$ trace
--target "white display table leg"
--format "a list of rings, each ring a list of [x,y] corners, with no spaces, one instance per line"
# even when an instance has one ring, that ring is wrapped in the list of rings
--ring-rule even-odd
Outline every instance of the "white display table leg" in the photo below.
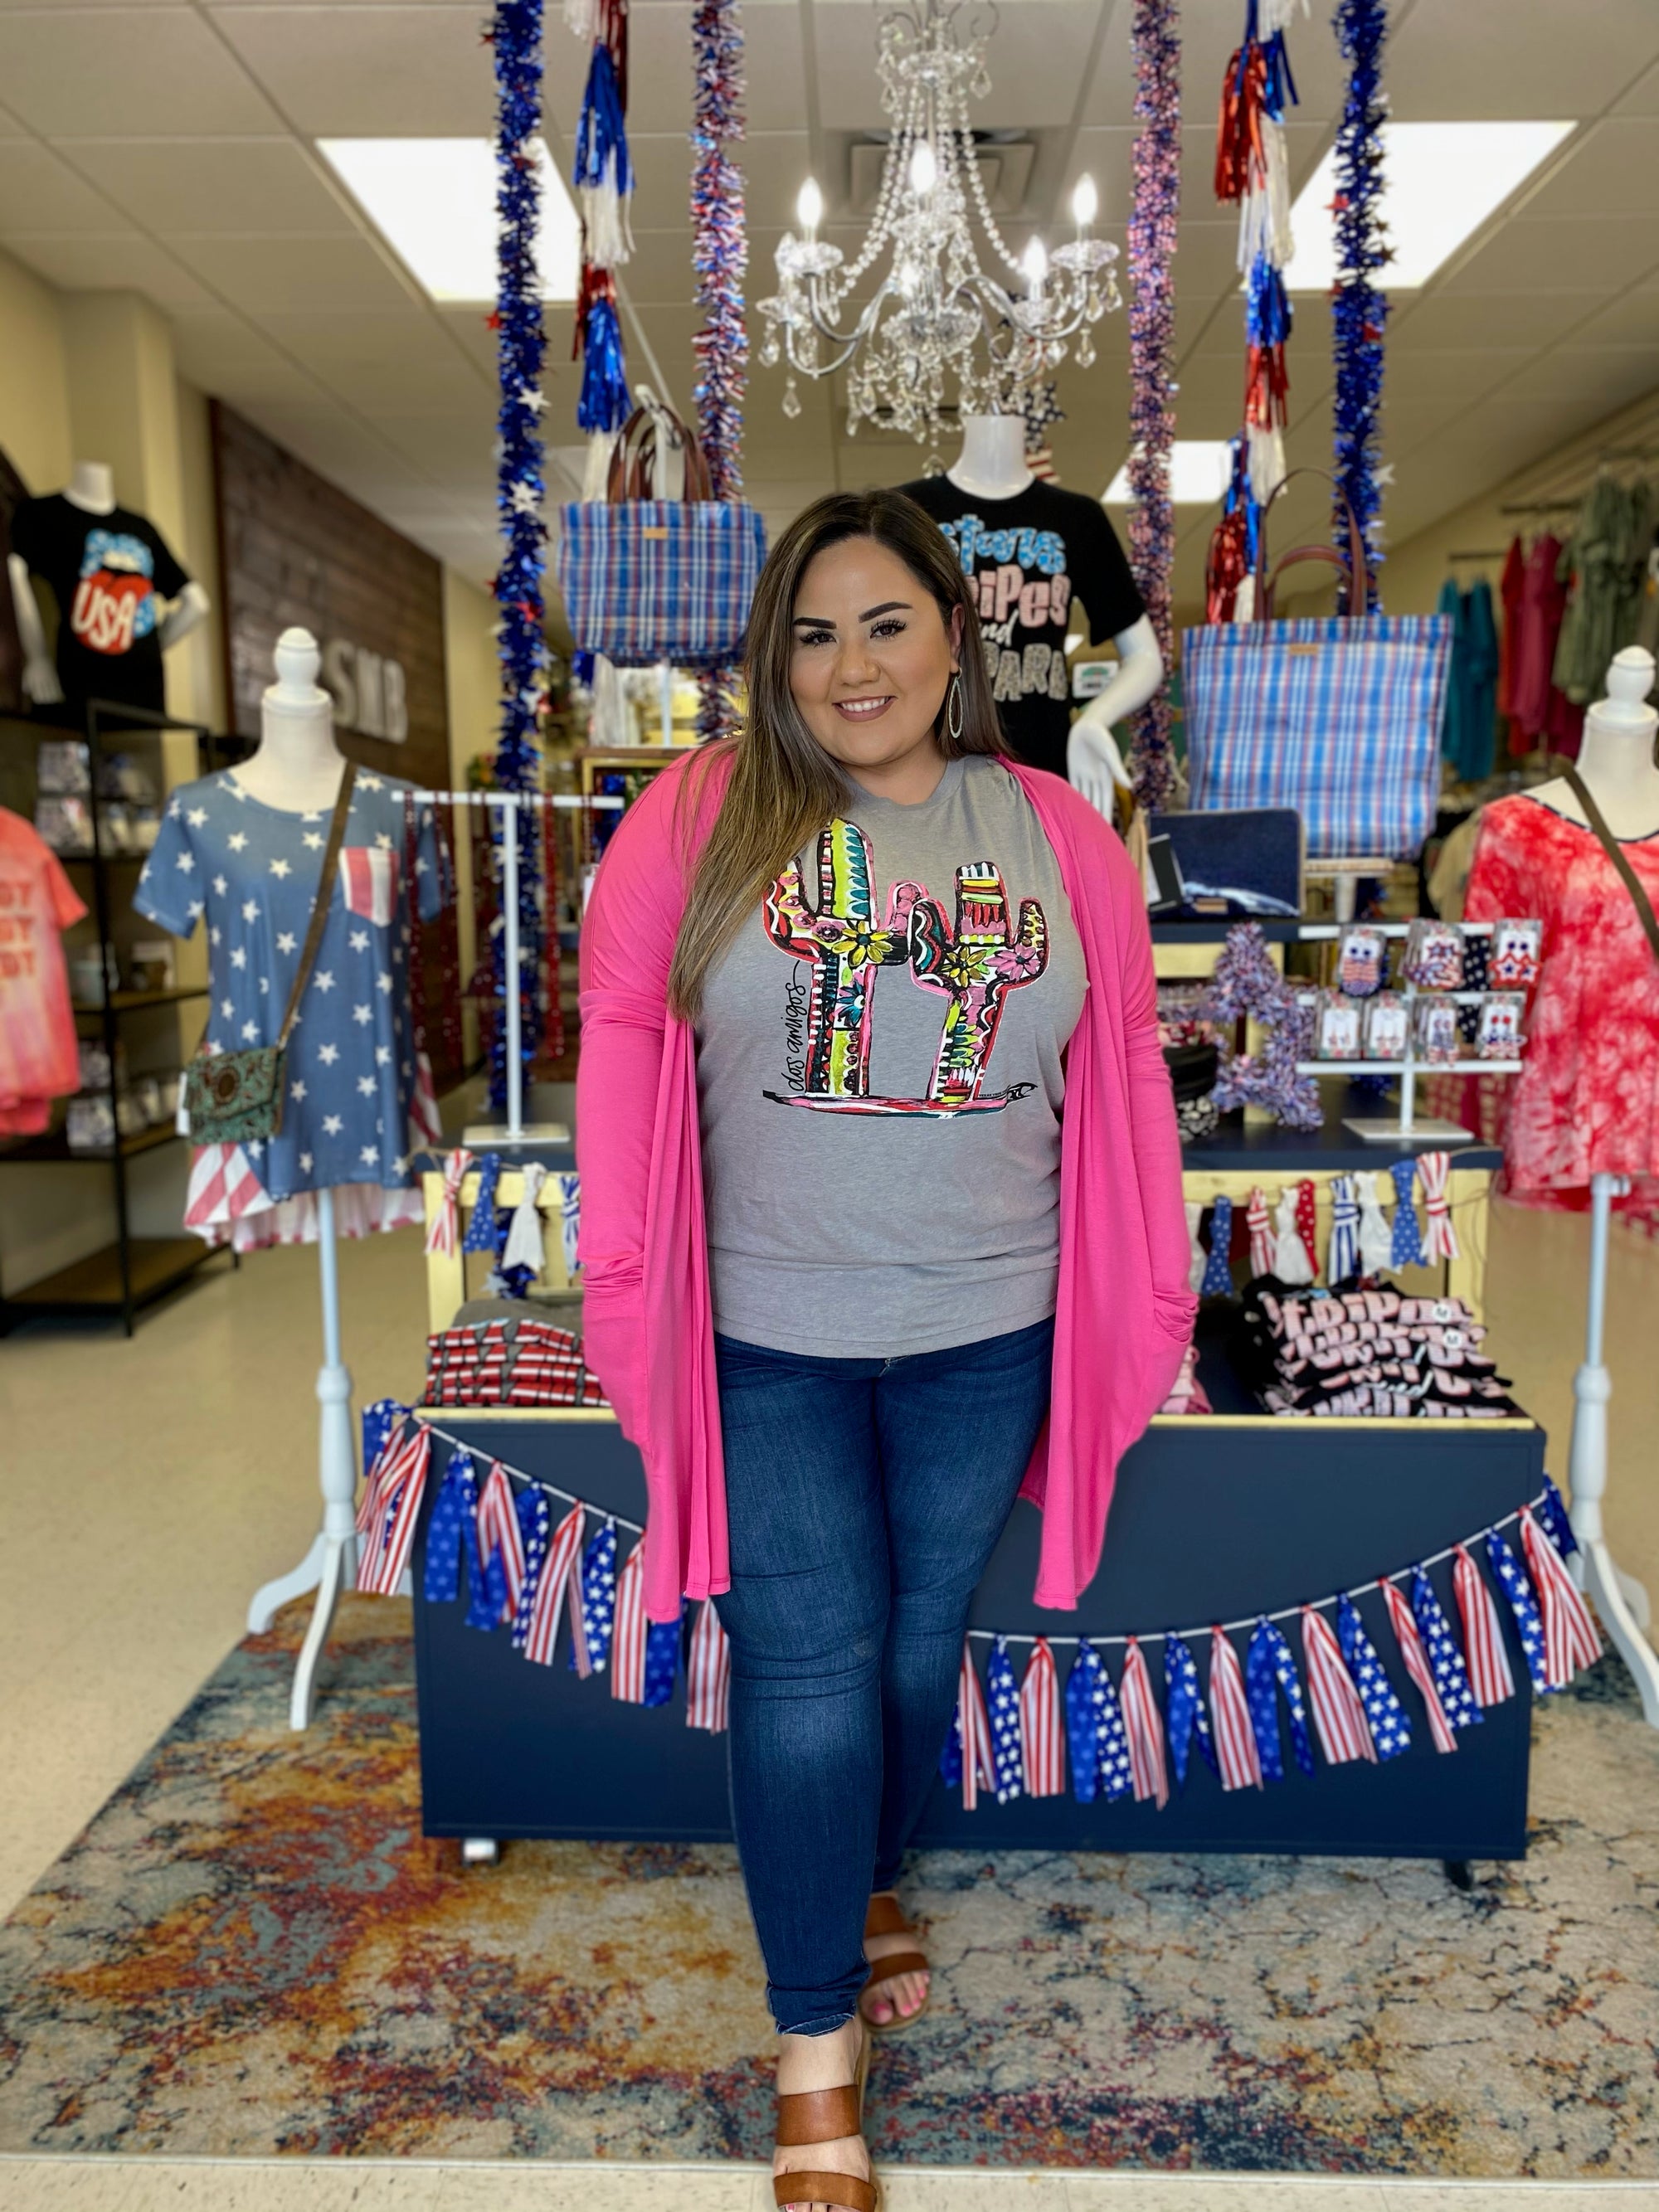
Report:
[[[1612,1382],[1602,1357],[1611,1200],[1629,1188],[1626,1179],[1605,1173],[1592,1176],[1591,1251],[1585,1361],[1575,1375],[1575,1410],[1570,1455],[1571,1519],[1581,1551],[1573,1562],[1575,1577],[1589,1594],[1607,1633],[1634,1675],[1647,1722],[1659,1728],[1659,1660],[1643,1633],[1650,1615],[1646,1591],[1640,1583],[1617,1569],[1605,1539],[1601,1508],[1607,1481],[1607,1407]]]
[[[355,1510],[357,1470],[351,1407],[352,1382],[342,1358],[333,1192],[318,1192],[318,1244],[323,1310],[324,1363],[317,1376],[316,1393],[319,1404],[319,1480],[324,1504],[323,1525],[306,1558],[292,1572],[260,1588],[252,1601],[247,1620],[251,1633],[264,1633],[279,1607],[314,1587],[319,1595],[296,1666],[290,1701],[290,1727],[296,1731],[307,1727],[314,1705],[316,1670],[341,1592],[354,1586],[356,1561]]]

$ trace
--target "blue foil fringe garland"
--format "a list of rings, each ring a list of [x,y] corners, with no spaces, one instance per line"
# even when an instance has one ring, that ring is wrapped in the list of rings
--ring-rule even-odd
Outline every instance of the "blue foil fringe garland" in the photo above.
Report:
[[[493,321],[498,337],[498,507],[504,551],[493,589],[498,605],[501,707],[494,769],[496,788],[523,793],[540,787],[538,711],[546,684],[544,580],[547,531],[540,512],[545,491],[539,418],[546,403],[540,386],[545,345],[537,256],[539,205],[542,0],[495,0],[491,34],[497,97],[498,297]],[[521,1009],[521,1058],[527,1071],[540,1035],[538,979],[541,972],[540,839],[534,810],[520,810],[509,829],[501,810],[490,810],[493,842],[509,833],[518,836],[520,974],[506,975],[504,931],[495,933],[492,957],[496,998],[503,1006],[508,988],[519,989]],[[496,1021],[489,1053],[489,1102],[500,1112],[507,1102],[507,1030],[504,1018]]]
[[[1346,613],[1375,611],[1381,606],[1376,573],[1381,562],[1379,458],[1384,331],[1389,305],[1376,280],[1391,257],[1379,210],[1385,184],[1381,131],[1388,107],[1381,89],[1381,56],[1388,29],[1383,0],[1338,0],[1334,19],[1340,50],[1350,70],[1335,148],[1336,281],[1333,291],[1334,474],[1364,538],[1370,572],[1364,607],[1340,607]],[[1333,543],[1345,544],[1346,523],[1339,501],[1333,514]]]

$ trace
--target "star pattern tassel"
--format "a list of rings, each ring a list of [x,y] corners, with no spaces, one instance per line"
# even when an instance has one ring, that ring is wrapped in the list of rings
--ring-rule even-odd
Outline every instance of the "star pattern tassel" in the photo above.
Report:
[[[604,1672],[608,1663],[613,1635],[617,1598],[617,1535],[614,1520],[610,1519],[588,1544],[581,1571],[582,1612],[584,1639],[592,1672]]]
[[[1019,1689],[1004,1638],[996,1638],[988,1661],[986,1682],[995,1793],[998,1804],[1008,1803],[1023,1793],[1024,1758],[1021,1738]]]
[[[472,1212],[463,1239],[462,1247],[464,1253],[495,1255],[500,1250],[496,1219],[495,1196],[501,1165],[501,1156],[494,1150],[485,1154],[480,1165],[478,1183]]]
[[[1552,1688],[1547,1664],[1545,1632],[1536,1601],[1522,1567],[1504,1537],[1495,1530],[1488,1534],[1486,1544],[1489,1561],[1515,1620],[1534,1692],[1541,1697]]]
[[[453,1451],[434,1499],[428,1529],[422,1594],[426,1603],[450,1602],[455,1599],[464,1547],[468,1556],[470,1587],[475,1582],[477,1488],[474,1465],[469,1452]]]
[[[1184,1789],[1191,1747],[1194,1741],[1212,1773],[1219,1771],[1215,1747],[1195,1661],[1188,1644],[1180,1636],[1171,1633],[1164,1640],[1166,1722],[1170,1761],[1176,1784]]]
[[[712,1599],[703,1600],[696,1619],[687,1663],[688,1691],[685,1724],[715,1733],[724,1732],[728,1726],[731,1660],[729,1643]]]
[[[1537,1508],[1537,1519],[1563,1559],[1571,1558],[1579,1548],[1565,1505],[1553,1480],[1545,1474],[1541,1500]]]
[[[1224,1790],[1263,1784],[1259,1751],[1248,1705],[1237,1654],[1225,1633],[1218,1625],[1212,1630],[1210,1696],[1221,1784]]]
[[[1431,1738],[1437,1753],[1455,1752],[1457,1747],[1455,1734],[1443,1703],[1413,1611],[1395,1582],[1384,1580],[1382,1588],[1389,1620],[1407,1674],[1423,1699]]]
[[[1454,1589],[1462,1622],[1470,1687],[1480,1706],[1486,1708],[1504,1702],[1514,1694],[1514,1683],[1504,1639],[1501,1621],[1492,1595],[1465,1546],[1459,1544],[1454,1553]]]
[[[1046,1638],[1036,1638],[1020,1689],[1020,1723],[1024,1761],[1024,1789],[1032,1797],[1062,1796],[1065,1790],[1065,1733],[1062,1724],[1057,1672],[1051,1646]]]
[[[1249,1193],[1246,1218],[1249,1237],[1249,1267],[1252,1278],[1275,1273],[1277,1270],[1276,1241],[1272,1231],[1267,1199],[1262,1188],[1256,1184]]]
[[[1066,1704],[1074,1798],[1086,1803],[1102,1796],[1109,1801],[1129,1796],[1133,1784],[1128,1746],[1116,1699],[1104,1662],[1086,1639],[1081,1639],[1066,1682]]]
[[[1167,1804],[1170,1794],[1162,1724],[1144,1655],[1135,1637],[1128,1638],[1119,1693],[1120,1709],[1128,1749],[1132,1784],[1136,1802],[1153,1799],[1160,1810]]]
[[[515,1643],[520,1620],[524,1622],[522,1648],[526,1658],[545,1666],[553,1663],[560,1616],[572,1571],[580,1555],[586,1516],[581,1504],[574,1504],[555,1528],[546,1559],[533,1582],[526,1578],[515,1621]]]
[[[1335,1632],[1323,1613],[1310,1605],[1301,1609],[1304,1655],[1311,1710],[1327,1763],[1337,1765],[1361,1759],[1375,1763],[1377,1756],[1359,1692],[1344,1662]]]
[[[1419,1156],[1417,1165],[1424,1193],[1426,1226],[1423,1246],[1428,1261],[1452,1260],[1462,1256],[1447,1194],[1451,1159],[1446,1152],[1427,1152]]]
[[[525,1591],[532,1588],[544,1568],[552,1537],[552,1516],[550,1499],[539,1487],[527,1484],[519,1492],[515,1501],[525,1565],[525,1571],[511,1625],[512,1648],[522,1654],[528,1623],[525,1603]]]
[[[1451,1626],[1425,1570],[1420,1565],[1413,1571],[1411,1599],[1413,1613],[1427,1655],[1436,1690],[1448,1721],[1455,1731],[1482,1723],[1484,1717],[1472,1691],[1468,1670]]]
[[[1547,1674],[1552,1689],[1564,1687],[1581,1668],[1594,1664],[1601,1655],[1601,1639],[1584,1600],[1575,1586],[1559,1553],[1536,1522],[1530,1510],[1523,1510],[1521,1517],[1522,1543],[1540,1603],[1544,1627]]]
[[[1395,1186],[1397,1202],[1394,1216],[1389,1268],[1395,1273],[1408,1266],[1427,1264],[1419,1223],[1413,1202],[1413,1188],[1417,1170],[1415,1161],[1406,1159],[1396,1161],[1388,1170]]]
[[[1231,1297],[1233,1287],[1230,1256],[1233,1208],[1231,1198],[1219,1194],[1213,1201],[1211,1221],[1209,1249],[1203,1275],[1198,1288],[1203,1297]]]
[[[1358,1688],[1379,1760],[1386,1760],[1407,1750],[1412,1735],[1404,1709],[1352,1599],[1345,1593],[1339,1595],[1337,1628],[1341,1653]]]
[[[1315,1766],[1303,1691],[1290,1648],[1279,1627],[1265,1617],[1259,1619],[1248,1650],[1245,1665],[1246,1692],[1264,1782],[1282,1782],[1285,1773],[1278,1723],[1278,1692],[1284,1693],[1294,1755],[1300,1771],[1311,1778]]]

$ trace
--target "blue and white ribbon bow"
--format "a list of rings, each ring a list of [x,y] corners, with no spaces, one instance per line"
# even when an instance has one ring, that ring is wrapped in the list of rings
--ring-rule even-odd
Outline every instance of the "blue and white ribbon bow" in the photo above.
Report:
[[[1204,1297],[1231,1297],[1233,1288],[1230,1256],[1233,1206],[1231,1197],[1222,1194],[1214,1199],[1212,1213],[1209,1249],[1206,1267],[1200,1288]]]
[[[1245,1669],[1246,1692],[1264,1781],[1279,1782],[1285,1777],[1278,1723],[1277,1692],[1284,1692],[1294,1755],[1300,1771],[1311,1778],[1315,1766],[1303,1690],[1289,1645],[1279,1629],[1265,1617],[1259,1619],[1248,1650]]]
[[[1365,1630],[1356,1607],[1346,1592],[1339,1595],[1337,1629],[1342,1655],[1360,1696],[1378,1759],[1385,1761],[1408,1750],[1412,1735],[1404,1708]]]
[[[1412,1199],[1417,1169],[1415,1161],[1407,1159],[1395,1162],[1389,1170],[1395,1187],[1398,1201],[1394,1217],[1390,1262],[1392,1271],[1408,1266],[1427,1264],[1419,1222]]]

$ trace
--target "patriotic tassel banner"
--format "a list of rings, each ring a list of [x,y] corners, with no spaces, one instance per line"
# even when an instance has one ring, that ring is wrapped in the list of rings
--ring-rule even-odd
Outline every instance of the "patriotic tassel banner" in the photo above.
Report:
[[[1388,26],[1383,0],[1338,0],[1334,17],[1339,50],[1350,68],[1335,147],[1336,280],[1333,291],[1334,471],[1340,496],[1334,504],[1334,526],[1346,531],[1347,509],[1356,517],[1366,544],[1370,583],[1364,606],[1339,605],[1340,613],[1374,613],[1381,605],[1375,580],[1381,560],[1381,486],[1386,472],[1379,469],[1384,331],[1389,305],[1376,280],[1392,256],[1380,211],[1386,185],[1382,133],[1388,106],[1381,88],[1381,58]]]
[[[1534,1510],[1538,1520],[1562,1559],[1567,1559],[1580,1548],[1564,1502],[1553,1480],[1545,1475],[1541,1497]]]
[[[434,1499],[428,1531],[422,1591],[428,1604],[454,1600],[464,1550],[467,1559],[469,1575],[469,1626],[482,1588],[477,1564],[476,1517],[477,1501],[475,1467],[469,1453],[453,1452]],[[495,1620],[483,1624],[493,1628]]]
[[[1263,1786],[1259,1749],[1250,1715],[1237,1655],[1224,1630],[1218,1624],[1212,1630],[1210,1680],[1212,1715],[1221,1784],[1224,1790]]]
[[[1452,1260],[1462,1255],[1451,1216],[1448,1195],[1450,1158],[1447,1152],[1426,1152],[1419,1157],[1417,1166],[1425,1196],[1426,1233],[1422,1243],[1426,1258],[1431,1263],[1439,1260]]]
[[[1496,1603],[1467,1547],[1460,1543],[1454,1550],[1454,1587],[1463,1632],[1464,1649],[1470,1686],[1478,1705],[1486,1708],[1504,1702],[1514,1694],[1514,1685]]]
[[[422,1425],[409,1425],[390,1438],[366,1485],[357,1523],[361,1542],[356,1578],[356,1589],[363,1594],[389,1596],[396,1595],[410,1559],[430,1461],[430,1431]]]
[[[1170,1793],[1165,1762],[1162,1725],[1146,1664],[1137,1638],[1128,1638],[1120,1689],[1120,1710],[1127,1744],[1133,1793],[1137,1802],[1153,1798],[1160,1810],[1167,1804]]]
[[[571,1574],[580,1553],[584,1526],[584,1508],[574,1504],[553,1533],[546,1558],[534,1580],[526,1579],[514,1622],[514,1642],[527,1659],[542,1665],[553,1664],[561,1611],[564,1607]]]
[[[442,1194],[440,1203],[428,1228],[424,1249],[428,1255],[450,1256],[456,1252],[459,1236],[459,1202],[461,1186],[473,1163],[471,1152],[459,1147],[444,1155]]]
[[[1195,1661],[1186,1641],[1172,1632],[1164,1640],[1166,1724],[1171,1765],[1177,1785],[1184,1788],[1191,1748],[1194,1741],[1212,1773],[1218,1771],[1218,1760]]]
[[[1335,1632],[1323,1613],[1309,1605],[1301,1609],[1304,1656],[1310,1703],[1321,1746],[1328,1764],[1338,1765],[1361,1759],[1375,1763],[1376,1755],[1360,1694],[1348,1672]]]
[[[1212,624],[1248,619],[1254,605],[1254,574],[1259,545],[1260,511],[1250,488],[1246,441],[1242,434],[1229,441],[1231,459],[1229,484],[1223,498],[1222,516],[1212,536],[1206,562],[1205,622]]]
[[[979,1789],[994,1790],[995,1776],[989,1721],[969,1643],[964,1640],[956,1722],[956,1737],[959,1750],[962,1801],[964,1809],[976,1809]]]
[[[634,248],[629,213],[634,182],[627,140],[623,97],[612,55],[602,40],[594,44],[576,134],[573,183],[579,196],[586,254],[591,264],[612,270],[628,262]]]
[[[691,342],[699,372],[693,388],[700,443],[709,465],[712,497],[738,502],[742,495],[742,441],[749,349],[744,304],[747,247],[744,173],[727,149],[745,137],[744,40],[738,0],[696,0],[692,9],[693,111],[690,204],[695,296],[705,319]],[[700,677],[699,735],[705,740],[723,737],[736,727],[735,665],[705,670]]]
[[[1202,1278],[1197,1287],[1204,1297],[1231,1297],[1233,1287],[1230,1256],[1233,1207],[1231,1197],[1220,1194],[1212,1202],[1209,1249]]]
[[[525,1604],[526,1592],[534,1589],[542,1571],[551,1544],[553,1527],[551,1504],[546,1492],[533,1485],[526,1485],[514,1495],[524,1562],[524,1570],[510,1626],[511,1646],[521,1655],[528,1625]]]
[[[1546,1637],[1538,1603],[1525,1574],[1504,1537],[1494,1529],[1486,1539],[1487,1557],[1513,1616],[1534,1694],[1543,1696],[1554,1686],[1550,1681],[1546,1654]]]
[[[501,1248],[496,1215],[495,1196],[502,1163],[500,1153],[491,1151],[484,1155],[480,1169],[477,1195],[461,1247],[465,1253],[496,1255]]]
[[[1258,504],[1265,501],[1285,473],[1283,434],[1287,418],[1288,381],[1285,356],[1292,316],[1282,273],[1292,253],[1285,116],[1297,97],[1283,33],[1291,0],[1249,0],[1243,42],[1230,63],[1220,101],[1214,188],[1218,201],[1240,206],[1238,264],[1245,277],[1247,362],[1243,417],[1251,497]]]
[[[477,1510],[477,1540],[488,1581],[499,1565],[502,1601],[496,1610],[494,1626],[515,1615],[526,1574],[527,1562],[514,1496],[503,1466],[495,1460],[479,1495]]]
[[[1601,1643],[1583,1598],[1575,1586],[1559,1552],[1534,1520],[1530,1510],[1523,1510],[1521,1517],[1522,1547],[1540,1603],[1544,1629],[1547,1676],[1552,1689],[1565,1686],[1579,1668],[1593,1664],[1601,1655]]]
[[[987,1667],[986,1684],[996,1799],[1000,1804],[1009,1802],[1022,1795],[1024,1766],[1019,1690],[1005,1639],[999,1637],[994,1643]]]
[[[1176,0],[1136,0],[1130,31],[1136,76],[1133,199],[1126,237],[1126,259],[1132,286],[1127,313],[1130,356],[1129,480],[1130,488],[1129,559],[1167,670],[1174,665],[1171,580],[1176,537],[1170,466],[1176,431],[1174,353],[1176,305],[1172,263],[1177,246],[1180,182],[1180,33]],[[1167,681],[1131,720],[1129,768],[1137,805],[1146,811],[1166,809],[1175,802],[1176,778],[1172,738],[1173,712]]]
[[[1382,1588],[1389,1620],[1408,1675],[1424,1701],[1432,1741],[1437,1752],[1455,1752],[1457,1747],[1455,1734],[1443,1704],[1414,1615],[1404,1595],[1395,1583],[1384,1581]]]
[[[581,1574],[583,1638],[592,1672],[605,1672],[611,1651],[617,1601],[617,1538],[615,1520],[608,1517],[602,1529],[591,1540],[584,1556]]]
[[[1249,1268],[1252,1278],[1277,1273],[1277,1243],[1271,1227],[1267,1200],[1262,1187],[1253,1186],[1249,1197],[1246,1218],[1249,1237]]]
[[[495,0],[490,32],[496,88],[497,301],[492,317],[498,351],[497,502],[503,550],[495,581],[501,690],[499,733],[493,764],[495,788],[508,793],[535,791],[540,784],[539,720],[546,698],[547,647],[544,632],[547,527],[540,510],[546,493],[540,420],[547,403],[540,386],[545,348],[538,246],[542,158],[542,0]],[[527,1070],[542,1029],[538,1015],[543,941],[537,825],[531,809],[489,810],[492,841],[509,835],[518,839],[520,968],[514,977],[505,972],[505,931],[492,938],[493,994],[499,1006],[510,988],[520,994],[521,1052]],[[507,1103],[507,1024],[497,1020],[489,1044],[489,1103],[499,1113]],[[495,881],[503,880],[498,842],[493,856]]]
[[[1278,1627],[1264,1617],[1256,1623],[1247,1653],[1245,1675],[1247,1698],[1264,1781],[1282,1782],[1285,1773],[1279,1732],[1277,1696],[1283,1691],[1294,1754],[1300,1771],[1311,1778],[1315,1768],[1304,1698],[1289,1644]]]
[[[1337,1626],[1340,1650],[1358,1691],[1378,1759],[1385,1761],[1407,1751],[1411,1741],[1410,1728],[1404,1710],[1349,1595],[1339,1595]]]
[[[612,1648],[613,1656],[611,1696],[621,1702],[644,1703],[647,1622],[643,1602],[643,1542],[635,1545],[619,1574],[617,1585]]]
[[[1436,1694],[1447,1719],[1454,1731],[1480,1723],[1485,1717],[1471,1690],[1469,1676],[1449,1622],[1424,1569],[1419,1565],[1413,1572],[1411,1597],[1412,1612],[1428,1659]]]
[[[1419,1223],[1413,1204],[1413,1188],[1417,1170],[1414,1160],[1397,1160],[1388,1170],[1395,1186],[1397,1202],[1394,1216],[1389,1267],[1396,1272],[1407,1266],[1427,1264]]]
[[[1334,1285],[1347,1281],[1358,1273],[1358,1235],[1359,1216],[1352,1176],[1344,1175],[1333,1177],[1331,1184],[1332,1220],[1327,1267],[1328,1280]]]
[[[1364,1275],[1376,1275],[1391,1268],[1393,1262],[1393,1233],[1380,1205],[1376,1172],[1368,1170],[1357,1173],[1352,1179],[1358,1209],[1358,1271]]]
[[[728,1726],[731,1660],[729,1643],[712,1600],[704,1600],[696,1615],[687,1662],[688,1692],[685,1724],[715,1733],[724,1732]]]
[[[1109,1802],[1130,1796],[1133,1785],[1128,1745],[1116,1698],[1105,1664],[1086,1639],[1080,1639],[1066,1687],[1066,1721],[1074,1798],[1089,1803],[1103,1796]]]
[[[386,1397],[374,1401],[364,1408],[361,1421],[362,1466],[366,1471],[373,1468],[397,1424],[407,1416],[407,1409],[395,1399]]]
[[[1036,1797],[1065,1794],[1065,1742],[1057,1671],[1051,1647],[1045,1638],[1036,1638],[1019,1693],[1019,1720],[1024,1762],[1023,1782],[1025,1795]]]

